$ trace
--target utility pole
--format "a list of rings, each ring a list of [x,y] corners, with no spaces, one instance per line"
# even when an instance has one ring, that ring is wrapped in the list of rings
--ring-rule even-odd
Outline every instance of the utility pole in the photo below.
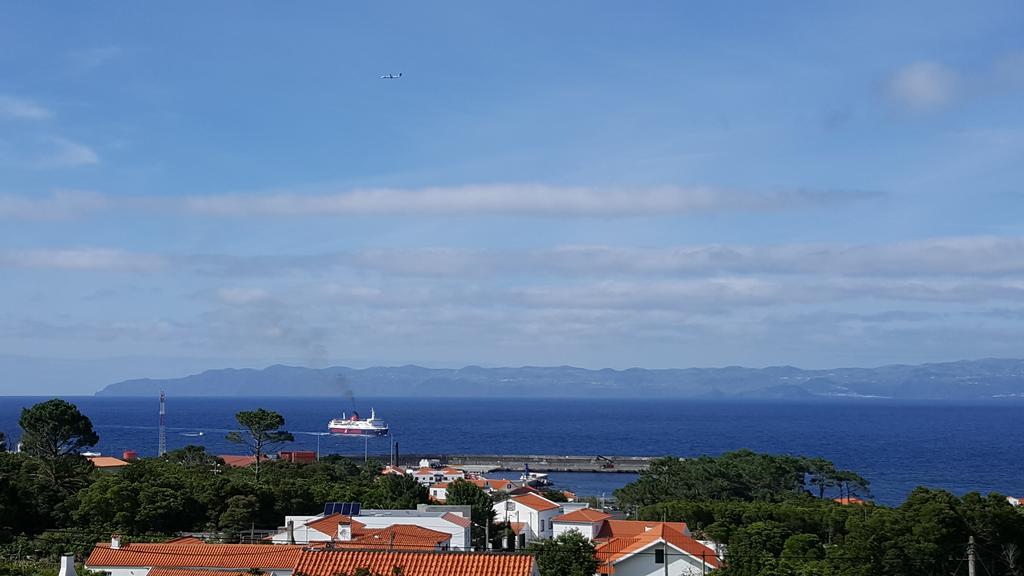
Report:
[[[165,395],[162,390],[160,394],[159,415],[159,430],[158,453],[159,456],[163,456],[166,452],[166,426]]]
[[[969,538],[968,549],[967,547],[968,557],[968,564],[969,576],[976,576],[975,555],[975,542],[974,537],[972,534]]]

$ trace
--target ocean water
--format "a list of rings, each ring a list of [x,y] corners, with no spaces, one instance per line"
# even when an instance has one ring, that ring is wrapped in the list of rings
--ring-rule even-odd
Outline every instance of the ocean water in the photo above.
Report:
[[[974,490],[1024,496],[1024,462],[1019,455],[1024,444],[1024,404],[963,405],[873,402],[827,403],[734,403],[674,400],[426,399],[358,398],[360,412],[367,416],[371,405],[389,425],[402,453],[463,453],[694,456],[746,448],[764,452],[824,456],[843,468],[855,470],[871,482],[873,496],[880,502],[898,504],[915,486],[926,485],[962,493]],[[325,430],[327,421],[352,407],[347,401],[316,398],[167,398],[168,449],[199,443],[217,454],[241,453],[239,447],[226,441],[223,434],[234,428],[234,412],[262,407],[280,412],[297,439],[289,448],[315,450],[319,438],[321,454],[336,453],[363,457],[364,440],[314,435]],[[114,456],[129,448],[143,455],[156,455],[158,444],[158,400],[154,398],[68,397],[91,419],[101,439],[97,451]],[[622,473],[553,474],[558,485],[585,495],[608,494],[636,477]],[[0,429],[16,439],[20,409],[47,398],[0,397]],[[365,446],[370,453],[387,457],[389,439],[371,439]]]

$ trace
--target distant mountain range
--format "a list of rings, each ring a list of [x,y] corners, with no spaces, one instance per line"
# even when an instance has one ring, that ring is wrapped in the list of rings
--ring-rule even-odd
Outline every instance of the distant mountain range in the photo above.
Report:
[[[161,390],[181,396],[329,396],[480,397],[679,398],[730,399],[860,399],[883,398],[915,400],[975,400],[1024,399],[1024,359],[985,359],[916,365],[895,365],[872,368],[844,368],[825,370],[806,370],[788,366],[760,368],[727,367],[721,368],[591,370],[567,366],[546,367],[490,368],[471,366],[459,369],[443,369],[409,366],[356,369],[341,366],[318,369],[277,365],[261,369],[216,369],[181,378],[128,380],[105,386],[97,395],[122,396],[153,396]]]

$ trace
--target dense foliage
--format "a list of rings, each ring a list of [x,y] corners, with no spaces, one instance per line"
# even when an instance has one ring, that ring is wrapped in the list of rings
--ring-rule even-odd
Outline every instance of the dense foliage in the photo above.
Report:
[[[483,550],[488,532],[491,536],[498,534],[494,524],[495,514],[493,507],[494,502],[490,495],[473,483],[463,480],[456,480],[448,485],[446,492],[446,504],[455,505],[467,505],[471,507],[472,532],[473,546]]]
[[[632,507],[637,517],[648,520],[685,521],[696,535],[726,544],[725,567],[717,572],[723,576],[906,576],[967,574],[966,554],[969,537],[975,537],[978,562],[991,574],[1022,575],[1019,550],[1024,549],[1024,515],[1012,507],[1002,495],[981,496],[975,492],[959,497],[944,491],[917,488],[901,506],[894,508],[867,503],[841,506],[832,497],[866,493],[867,483],[853,472],[838,470],[827,460],[757,454],[743,450],[716,458],[706,457],[688,460],[660,459],[634,483],[618,492],[620,501]]]
[[[213,532],[229,541],[252,529],[276,529],[287,515],[316,514],[326,501],[358,501],[368,508],[411,508],[428,501],[428,491],[409,476],[379,475],[380,466],[373,461],[365,465],[340,457],[328,457],[310,465],[273,461],[265,462],[258,480],[249,468],[231,468],[200,446],[189,446],[161,457],[136,460],[116,473],[98,471],[75,451],[98,441],[87,418],[65,401],[49,401],[24,411],[22,440],[28,448],[21,453],[0,452],[0,554],[9,558],[54,557],[65,551],[87,552],[95,542],[107,539],[113,531],[136,541],[163,539],[178,532]],[[267,429],[256,423],[265,432],[279,432],[280,425]],[[274,425],[273,417],[264,420]]]
[[[868,482],[851,471],[837,470],[832,463],[820,458],[812,459],[792,456],[760,454],[744,449],[716,457],[704,456],[688,459],[666,457],[653,461],[648,469],[642,472],[639,479],[616,492],[616,498],[620,504],[641,506],[679,499],[704,501],[723,500],[751,500],[776,501],[807,492],[810,486],[819,491],[822,497],[830,488],[841,488],[844,494],[865,494],[868,490]]]
[[[540,576],[591,576],[597,572],[598,562],[595,556],[595,548],[592,542],[577,530],[570,530],[551,540],[543,540],[532,542],[529,549],[536,557]]]

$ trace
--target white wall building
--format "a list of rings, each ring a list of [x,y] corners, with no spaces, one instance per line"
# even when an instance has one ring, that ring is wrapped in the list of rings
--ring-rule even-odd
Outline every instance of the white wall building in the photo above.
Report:
[[[535,494],[518,495],[494,504],[495,520],[503,522],[521,522],[527,525],[525,532],[527,542],[541,538],[551,538],[553,534],[552,520],[563,513],[563,509],[559,504]]]
[[[294,523],[293,530],[295,543],[302,544],[321,542],[350,540],[362,529],[380,529],[395,525],[410,525],[451,534],[450,546],[451,550],[467,550],[471,548],[470,526],[470,510],[468,506],[440,506],[422,505],[416,510],[362,510],[358,515],[350,517],[334,514],[329,516],[299,517],[286,517],[286,527],[268,539],[275,544],[286,544],[290,542],[287,521],[291,519]]]
[[[596,539],[605,520],[610,518],[610,515],[594,509],[584,508],[554,517],[552,520],[553,524],[553,537],[556,538],[567,531],[576,530],[592,541]]]

